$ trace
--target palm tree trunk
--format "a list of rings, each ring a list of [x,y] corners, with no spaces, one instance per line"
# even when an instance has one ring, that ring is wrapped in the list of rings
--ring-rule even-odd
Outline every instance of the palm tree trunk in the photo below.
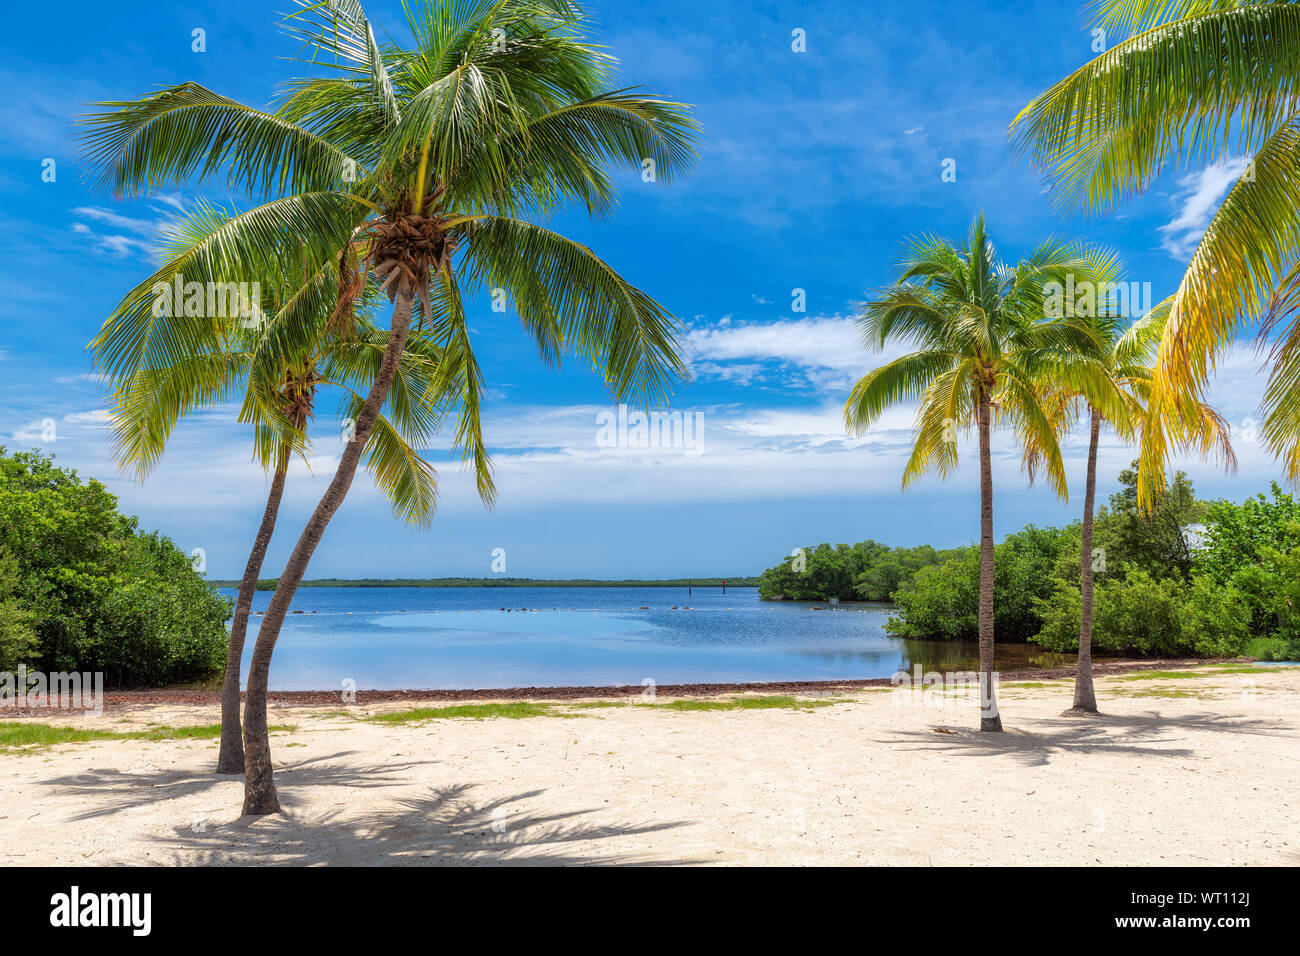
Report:
[[[277,587],[261,625],[250,664],[247,684],[244,716],[246,756],[244,814],[264,814],[278,812],[280,808],[274,783],[268,733],[266,696],[271,658],[278,635],[292,600],[328,524],[342,503],[354,478],[366,442],[389,391],[408,336],[415,292],[404,285],[396,297],[391,330],[382,362],[366,400],[356,420],[353,438],[346,446],[334,476],[303,531],[279,579]]]
[[[978,629],[981,731],[1002,732],[1002,726],[998,709],[994,679],[994,554],[991,455],[991,413],[989,393],[982,389],[979,399],[978,422],[980,453],[981,529]]]
[[[245,758],[240,720],[240,680],[242,657],[251,605],[262,566],[274,529],[284,489],[289,455],[288,448],[283,448],[280,452],[262,520],[245,568],[234,612],[221,697],[221,736],[217,772],[225,774],[240,774],[244,772]]]
[[[1096,477],[1096,461],[1101,418],[1097,409],[1091,409],[1091,425],[1082,531],[1081,574],[1081,625],[1074,697],[1072,711],[1079,713],[1098,713],[1092,675],[1091,646],[1094,604],[1093,536]]]

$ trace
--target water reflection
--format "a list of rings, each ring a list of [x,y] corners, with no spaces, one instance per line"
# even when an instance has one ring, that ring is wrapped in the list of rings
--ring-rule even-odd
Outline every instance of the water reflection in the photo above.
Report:
[[[978,670],[979,660],[978,643],[973,641],[928,641],[900,639],[905,670],[911,671],[919,665],[923,671],[950,672]],[[1077,654],[1047,651],[1037,645],[1012,643],[995,644],[994,669],[1003,672],[1034,669],[1053,669],[1073,666],[1077,661]]]

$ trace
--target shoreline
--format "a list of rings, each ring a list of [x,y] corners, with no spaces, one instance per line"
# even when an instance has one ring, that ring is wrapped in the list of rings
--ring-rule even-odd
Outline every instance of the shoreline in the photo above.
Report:
[[[632,684],[502,688],[357,690],[347,706],[402,701],[580,700],[596,698],[640,698],[644,687]],[[655,684],[655,696],[674,698],[709,697],[740,693],[781,693],[807,696],[830,695],[845,691],[893,686],[891,677],[841,680]],[[160,704],[218,705],[220,701],[220,690],[180,688],[148,688],[136,690],[104,691],[103,710],[107,712]],[[1147,670],[1187,670],[1208,666],[1257,663],[1251,658],[1178,658],[1118,661],[1092,664],[1097,677]],[[269,691],[268,703],[296,706],[342,707],[341,689],[324,690]],[[1003,681],[1046,681],[1075,677],[1076,667],[998,672]],[[83,711],[42,708],[0,708],[0,718],[47,716],[57,713],[80,717]]]

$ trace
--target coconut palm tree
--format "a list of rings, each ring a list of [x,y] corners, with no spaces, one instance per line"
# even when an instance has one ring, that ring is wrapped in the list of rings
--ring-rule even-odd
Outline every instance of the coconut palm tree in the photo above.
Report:
[[[243,774],[245,760],[239,712],[242,656],[253,597],[277,518],[291,457],[311,454],[307,433],[320,389],[341,391],[344,417],[356,412],[385,348],[387,335],[364,314],[335,315],[337,278],[332,264],[311,277],[298,270],[295,241],[287,238],[274,269],[257,282],[263,293],[243,320],[229,323],[229,335],[219,350],[183,354],[171,365],[144,367],[112,386],[110,421],[115,462],[142,481],[157,464],[176,425],[187,414],[231,400],[243,391],[239,420],[253,425],[254,457],[272,475],[266,505],[241,581],[233,615],[221,696],[222,726],[217,772]],[[402,357],[366,463],[378,487],[389,498],[395,514],[416,527],[428,526],[437,497],[434,471],[412,446],[426,444],[443,409],[429,386],[437,367],[438,350],[425,334],[415,334]],[[168,225],[161,250],[167,283],[188,251],[230,220],[222,211],[201,203],[196,210]],[[273,347],[283,325],[303,316],[315,334],[309,350],[286,358]],[[119,328],[112,318],[92,345],[97,359]]]
[[[587,16],[570,0],[438,0],[406,6],[410,45],[379,44],[358,0],[296,0],[303,8],[290,22],[325,74],[294,81],[275,112],[256,111],[191,83],[135,101],[111,103],[87,120],[90,158],[116,192],[131,194],[173,182],[223,173],[231,184],[275,197],[239,216],[188,259],[187,278],[255,274],[279,234],[298,236],[309,268],[336,261],[341,275],[373,275],[393,304],[387,347],[334,477],[292,551],[262,622],[248,677],[245,710],[245,813],[277,812],[264,698],[271,656],[291,600],[328,524],[346,495],[418,313],[442,352],[434,391],[459,397],[455,444],[475,463],[482,493],[487,473],[479,423],[481,378],[466,317],[465,299],[489,291],[511,305],[547,362],[574,353],[600,373],[616,400],[654,403],[686,372],[676,319],[586,248],[537,222],[576,201],[594,215],[612,211],[618,197],[611,168],[630,165],[645,180],[666,183],[693,163],[696,127],[684,106],[610,85],[611,58],[586,41]],[[131,370],[149,351],[194,350],[214,334],[208,325],[151,320],[147,292],[137,287],[123,307],[136,318],[137,332],[110,343],[107,363],[116,370]],[[340,305],[355,293],[355,285],[340,281]]]
[[[1098,24],[1123,39],[1031,101],[1011,123],[1012,132],[1046,174],[1063,206],[1108,210],[1125,197],[1151,186],[1165,166],[1222,161],[1236,154],[1248,159],[1201,238],[1173,298],[1158,349],[1147,414],[1176,417],[1181,404],[1201,393],[1216,362],[1242,329],[1262,322],[1261,344],[1268,340],[1273,362],[1262,405],[1261,436],[1294,482],[1300,477],[1300,331],[1292,313],[1274,311],[1272,319],[1285,321],[1283,334],[1274,339],[1269,302],[1300,283],[1300,4],[1265,0],[1103,0],[1098,5]],[[1143,448],[1139,498],[1147,504],[1160,486],[1169,449],[1158,428]]]
[[[867,302],[859,322],[864,343],[874,351],[899,341],[912,350],[869,373],[855,384],[845,406],[845,421],[850,434],[864,434],[891,405],[918,402],[912,449],[902,477],[904,489],[930,471],[947,478],[958,464],[957,431],[974,427],[978,434],[980,470],[980,592],[978,617],[981,731],[1002,731],[993,680],[994,632],[994,565],[992,460],[991,445],[995,423],[1012,429],[1021,445],[1034,444],[1049,483],[1063,499],[1067,494],[1067,483],[1053,425],[1040,400],[1043,373],[1072,364],[1072,332],[1044,320],[1044,287],[1089,267],[1089,252],[1073,246],[1048,242],[1014,267],[999,262],[981,215],[976,216],[965,244],[927,236],[908,243],[897,283]]]
[[[1212,407],[1184,396],[1175,416],[1148,416],[1154,355],[1168,317],[1169,299],[1134,322],[1128,323],[1132,304],[1113,294],[1124,287],[1117,280],[1120,265],[1113,253],[1097,252],[1088,272],[1075,275],[1074,288],[1086,287],[1089,293],[1082,308],[1063,300],[1059,314],[1052,315],[1070,340],[1069,360],[1048,368],[1044,377],[1042,402],[1058,440],[1084,417],[1088,421],[1089,435],[1081,533],[1080,579],[1081,587],[1081,623],[1073,703],[1067,715],[1097,714],[1091,654],[1094,609],[1096,558],[1093,547],[1096,467],[1101,425],[1108,424],[1124,441],[1141,445],[1156,440],[1205,455],[1216,453],[1229,469],[1236,466],[1228,425]],[[1031,436],[1027,436],[1023,458],[1032,483],[1044,451]]]

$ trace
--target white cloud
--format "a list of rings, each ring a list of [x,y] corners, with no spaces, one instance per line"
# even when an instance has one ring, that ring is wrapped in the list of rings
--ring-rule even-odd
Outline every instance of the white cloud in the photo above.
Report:
[[[152,197],[171,207],[178,212],[186,212],[186,207],[183,196],[179,193],[157,193]]]
[[[868,353],[863,346],[853,317],[831,316],[786,320],[768,323],[740,323],[693,329],[687,334],[694,370],[698,376],[739,382],[746,384],[760,380],[765,364],[775,373],[795,367],[802,373],[798,378],[781,377],[784,383],[804,391],[811,386],[843,391],[882,357]]]
[[[151,253],[152,247],[148,242],[128,236],[115,234],[104,235],[97,233],[81,222],[74,222],[71,227],[73,232],[86,237],[93,241],[99,249],[123,257],[135,252],[147,255]]]
[[[124,215],[111,209],[97,206],[74,207],[71,211],[79,219],[71,225],[73,232],[87,237],[94,241],[99,249],[121,257],[136,253],[148,256],[154,253],[157,241],[171,213],[155,205],[150,208],[161,215],[147,220]],[[180,194],[160,193],[153,197],[177,211],[183,211],[185,207]],[[80,220],[88,220],[103,225],[117,231],[109,233],[98,232]]]
[[[1179,182],[1181,189],[1175,198],[1182,206],[1171,222],[1159,228],[1162,238],[1161,246],[1180,262],[1190,258],[1223,198],[1248,165],[1249,159],[1238,157],[1207,167],[1199,172],[1181,178]]]
[[[100,207],[75,207],[72,211],[74,215],[84,219],[89,219],[100,222],[118,229],[122,229],[150,236],[156,232],[158,225],[157,220],[142,220],[124,216],[111,210]]]

